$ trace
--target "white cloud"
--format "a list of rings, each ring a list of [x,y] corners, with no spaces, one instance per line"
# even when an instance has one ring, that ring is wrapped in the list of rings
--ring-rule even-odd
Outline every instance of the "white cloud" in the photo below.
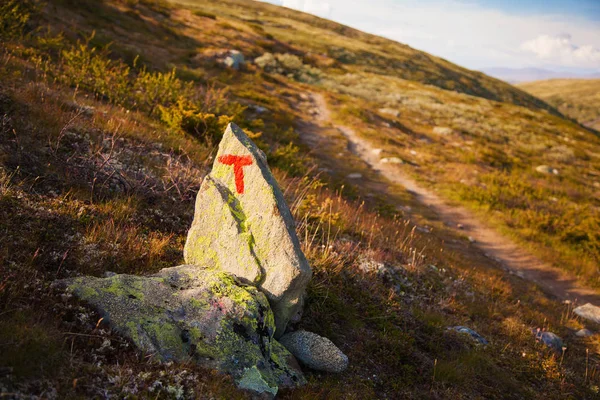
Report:
[[[285,7],[294,9],[302,11],[323,17],[327,18],[331,18],[331,14],[332,8],[329,3],[318,0],[283,0],[281,4]]]
[[[558,63],[563,65],[574,66],[600,67],[600,50],[591,45],[587,45],[579,46],[573,43],[571,35],[567,34],[562,34],[553,36],[545,34],[523,43],[520,47],[524,51],[533,53],[540,59]]]
[[[324,2],[317,0],[305,0],[304,11],[310,13],[325,17],[330,17],[332,9],[330,3]]]

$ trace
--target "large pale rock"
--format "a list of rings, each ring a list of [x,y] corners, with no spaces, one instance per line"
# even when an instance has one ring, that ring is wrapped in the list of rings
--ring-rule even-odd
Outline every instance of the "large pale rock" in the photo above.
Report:
[[[306,382],[292,355],[273,338],[275,327],[273,314],[265,295],[252,286],[245,286],[230,275],[213,268],[201,268],[195,264],[164,269],[154,275],[146,277],[127,275],[116,275],[106,278],[82,277],[59,281],[58,286],[64,288],[95,308],[115,331],[129,338],[140,349],[164,361],[194,361],[206,367],[213,368],[232,375],[239,387],[270,397],[275,396],[279,387],[293,387]]]
[[[281,344],[285,346],[293,355],[305,365],[315,370],[337,373],[342,372],[348,367],[348,357],[332,342],[328,339],[311,332],[301,331],[292,332],[284,335],[280,340]]]
[[[220,145],[212,170],[202,183],[196,202],[195,215],[184,250],[185,263],[199,265],[214,264],[219,268],[257,286],[268,298],[275,316],[276,338],[282,335],[289,320],[299,318],[306,286],[311,276],[311,270],[299,244],[292,216],[281,191],[269,169],[265,154],[234,124],[229,124]]]
[[[574,309],[574,313],[583,318],[594,322],[600,325],[600,307],[594,305],[590,303],[585,304]]]

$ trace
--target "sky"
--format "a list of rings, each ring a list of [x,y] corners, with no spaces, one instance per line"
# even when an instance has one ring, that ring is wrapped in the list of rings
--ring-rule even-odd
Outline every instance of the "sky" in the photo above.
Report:
[[[520,68],[538,68],[575,73],[600,73],[600,0],[393,0],[267,0],[268,2],[303,11],[336,21],[367,32],[383,36],[401,42],[471,69],[483,69],[497,67]]]

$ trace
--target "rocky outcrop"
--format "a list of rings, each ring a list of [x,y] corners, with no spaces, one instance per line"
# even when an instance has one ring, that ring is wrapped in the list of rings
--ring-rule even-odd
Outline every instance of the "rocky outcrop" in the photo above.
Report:
[[[244,285],[230,275],[213,268],[203,268],[196,265],[185,265],[161,270],[158,274],[145,277],[126,275],[115,275],[108,278],[82,277],[60,281],[57,285],[67,290],[96,309],[115,331],[128,338],[140,349],[164,361],[193,361],[197,363],[232,375],[240,388],[271,397],[277,393],[279,387],[294,387],[305,382],[301,371],[294,367],[296,363],[292,355],[273,338],[275,328],[274,317],[265,295],[254,287]]]
[[[211,172],[202,183],[196,202],[195,216],[185,245],[184,256],[186,263],[200,265],[213,264],[219,269],[257,286],[268,298],[274,313],[277,338],[283,334],[288,321],[299,318],[306,286],[311,276],[311,270],[301,249],[295,230],[294,221],[281,191],[269,169],[265,155],[236,124],[230,124],[223,137]]]
[[[332,342],[328,339],[307,331],[297,331],[284,335],[280,340],[281,344],[285,346],[298,360],[308,367],[315,370],[329,372],[338,373],[344,371],[348,365],[348,357]]]

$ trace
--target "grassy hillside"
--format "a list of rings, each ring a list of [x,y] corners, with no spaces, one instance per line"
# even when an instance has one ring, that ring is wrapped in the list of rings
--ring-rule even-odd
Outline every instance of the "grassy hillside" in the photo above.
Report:
[[[246,0],[230,0],[219,2],[202,2],[195,0],[174,0],[175,3],[187,5],[198,12],[219,15],[220,19],[231,20],[249,27],[259,35],[259,41],[249,46],[247,42],[230,41],[230,46],[239,48],[253,56],[259,55],[260,51],[288,52],[302,57],[306,64],[335,75],[363,72],[386,75],[499,101],[505,101],[533,108],[555,111],[542,101],[503,82],[485,75],[481,72],[465,69],[440,58],[414,49],[407,45],[365,33],[337,23],[299,12],[259,2],[249,5]],[[207,37],[203,37],[208,43],[215,42]],[[263,49],[256,49],[255,45],[260,45]]]
[[[359,169],[361,164],[346,153],[315,154],[300,141],[298,128],[315,118],[302,104],[311,90],[324,93],[338,119],[385,147],[384,154],[402,156],[407,170],[492,215],[498,224],[513,224],[517,235],[532,243],[547,242],[548,254],[592,260],[597,254],[597,190],[590,183],[598,177],[597,138],[578,126],[552,115],[545,104],[517,89],[404,46],[314,17],[252,1],[202,1],[179,4],[148,0],[57,0],[42,4],[19,1],[2,2],[0,12],[0,394],[9,397],[16,393],[52,398],[246,398],[227,378],[192,364],[159,364],[108,329],[99,317],[68,297],[55,295],[50,285],[55,279],[84,274],[100,276],[107,272],[146,274],[181,263],[183,244],[193,216],[194,195],[209,167],[223,127],[232,120],[242,126],[266,153],[295,216],[302,245],[314,271],[301,327],[331,338],[350,358],[350,369],[338,376],[305,371],[310,383],[302,390],[281,393],[281,398],[594,398],[600,384],[599,336],[581,339],[571,333],[584,326],[568,306],[545,297],[536,286],[491,267],[492,261],[472,249],[467,240],[429,220],[429,212],[398,187],[388,197],[374,196],[366,186],[345,181],[345,170],[325,167],[339,159]],[[568,350],[557,355],[535,341],[530,329],[550,329],[565,338]],[[467,324],[492,342],[484,349],[446,327]],[[238,71],[220,64],[221,52],[230,49],[241,50],[249,62]],[[543,161],[557,165],[559,176],[537,175],[531,168]],[[412,223],[396,205],[412,209]],[[563,242],[573,254],[554,244]]]
[[[555,107],[563,114],[578,121],[582,124],[600,131],[600,80],[596,79],[553,79],[551,80],[530,82],[519,84],[518,87],[545,101]]]
[[[338,84],[335,89],[345,94],[332,96],[332,101],[338,104],[336,116],[339,122],[352,126],[383,150],[381,157],[397,157],[404,161],[398,168],[439,191],[447,198],[463,204],[478,212],[487,221],[521,242],[542,258],[559,267],[573,271],[594,286],[600,285],[597,269],[600,258],[598,229],[600,198],[600,140],[598,136],[576,124],[558,117],[509,104],[446,91],[433,87],[418,87],[413,83],[390,77],[367,75]],[[382,87],[386,88],[385,94],[378,91]]]

